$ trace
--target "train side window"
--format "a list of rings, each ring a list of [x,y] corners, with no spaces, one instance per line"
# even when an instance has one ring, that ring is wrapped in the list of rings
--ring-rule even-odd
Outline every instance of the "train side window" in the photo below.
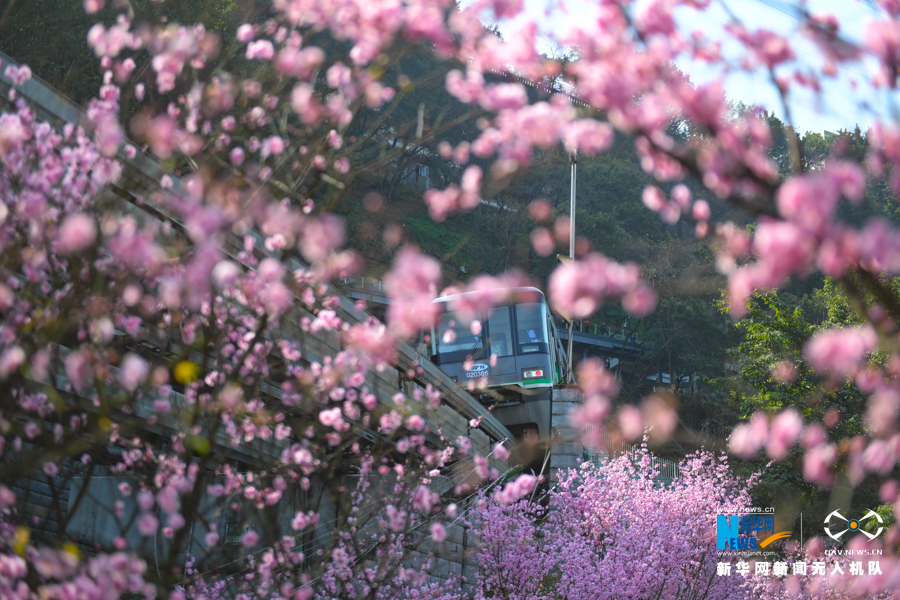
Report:
[[[490,354],[494,354],[499,357],[504,357],[513,355],[513,348],[510,307],[506,306],[504,307],[498,307],[491,310],[488,317],[488,330],[490,350]]]
[[[542,303],[524,303],[516,305],[516,312],[518,339],[519,345],[538,344],[546,344],[547,340],[547,335],[544,308]]]

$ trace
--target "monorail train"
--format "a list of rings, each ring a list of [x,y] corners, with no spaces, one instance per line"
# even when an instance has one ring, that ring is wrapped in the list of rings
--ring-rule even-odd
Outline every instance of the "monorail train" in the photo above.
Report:
[[[481,401],[494,406],[492,413],[518,437],[535,431],[541,440],[550,439],[551,391],[553,386],[567,380],[565,352],[543,293],[535,287],[509,289],[513,301],[496,307],[479,317],[481,329],[461,319],[451,310],[456,301],[464,300],[461,295],[440,297],[434,301],[443,305],[439,319],[430,332],[428,343],[432,361],[460,385],[467,386],[469,381],[486,382],[485,392],[480,394]]]

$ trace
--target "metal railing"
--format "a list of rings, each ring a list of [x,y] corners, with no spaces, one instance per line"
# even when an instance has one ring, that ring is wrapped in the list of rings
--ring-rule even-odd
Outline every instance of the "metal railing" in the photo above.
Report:
[[[587,453],[587,461],[599,466],[612,459],[622,456],[627,456],[635,466],[639,466],[644,454],[640,447],[619,439],[613,439],[605,428],[601,428],[594,425],[587,425],[585,430],[592,433],[592,436],[597,443],[596,450]],[[676,462],[650,454],[650,461],[649,470],[657,473],[655,480],[669,483],[680,477],[680,468]]]
[[[342,277],[340,280],[340,285],[363,290],[368,290],[373,291],[384,292],[384,285],[382,281],[377,279],[361,277]]]
[[[584,320],[576,320],[574,328],[576,332],[608,337],[614,339],[622,341],[629,341],[634,343],[638,343],[642,340],[636,332],[630,333],[627,327],[612,327]],[[564,319],[554,316],[553,319],[558,328],[562,330],[568,331],[568,324]]]

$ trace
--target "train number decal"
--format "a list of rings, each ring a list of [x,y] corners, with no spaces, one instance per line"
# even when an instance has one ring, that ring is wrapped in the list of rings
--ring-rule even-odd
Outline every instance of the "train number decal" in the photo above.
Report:
[[[474,364],[466,373],[466,378],[477,378],[487,376],[489,368],[487,364]]]

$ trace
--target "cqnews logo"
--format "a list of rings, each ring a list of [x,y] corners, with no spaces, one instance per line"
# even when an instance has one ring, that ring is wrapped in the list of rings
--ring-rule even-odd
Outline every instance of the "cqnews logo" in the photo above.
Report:
[[[717,550],[755,550],[764,548],[773,542],[790,536],[790,531],[775,532],[775,519],[773,514],[746,514],[742,515],[717,515]]]

